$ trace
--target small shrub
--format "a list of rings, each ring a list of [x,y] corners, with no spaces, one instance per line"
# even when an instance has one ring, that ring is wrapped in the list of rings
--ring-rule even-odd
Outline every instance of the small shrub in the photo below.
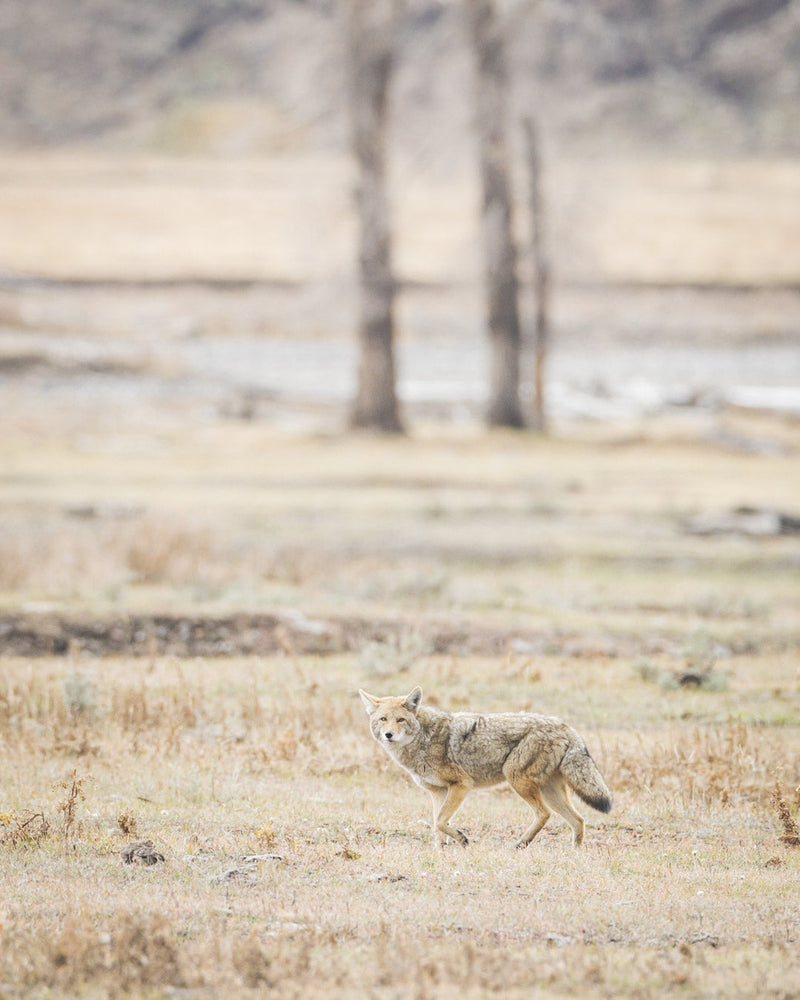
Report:
[[[384,641],[374,641],[369,643],[362,649],[359,659],[359,664],[362,672],[381,677],[406,671],[419,659],[432,653],[431,642],[423,636],[412,633],[404,633],[399,638],[391,637]]]
[[[74,717],[80,717],[88,719],[95,718],[98,696],[98,688],[90,676],[73,670],[62,680],[64,704],[70,714]]]
[[[62,833],[65,849],[69,850],[75,829],[78,805],[81,801],[85,800],[85,793],[83,787],[89,776],[78,777],[77,772],[74,768],[69,778],[56,784],[53,788],[65,790],[66,794],[64,799],[57,808],[62,815]]]
[[[132,813],[122,811],[117,818],[117,826],[124,836],[135,838],[138,834],[138,826],[136,818]]]
[[[0,844],[13,847],[20,846],[26,847],[37,846],[48,837],[50,830],[50,824],[43,812],[28,812],[21,814],[12,811],[11,813],[0,813]]]
[[[270,820],[269,822],[262,824],[259,828],[254,831],[254,837],[260,848],[267,849],[271,849],[275,847],[277,842],[277,835],[274,826],[274,822]]]
[[[660,673],[658,667],[649,660],[643,658],[634,663],[632,668],[634,673],[638,678],[647,683],[655,683],[659,681]]]

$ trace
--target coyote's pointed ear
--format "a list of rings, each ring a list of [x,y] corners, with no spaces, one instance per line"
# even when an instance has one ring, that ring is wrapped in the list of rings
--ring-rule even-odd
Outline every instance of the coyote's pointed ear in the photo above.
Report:
[[[417,685],[405,699],[403,704],[405,708],[412,712],[416,712],[421,702],[423,693],[421,687]]]
[[[378,703],[378,699],[370,695],[363,690],[359,688],[359,694],[367,714],[370,715],[375,711]]]

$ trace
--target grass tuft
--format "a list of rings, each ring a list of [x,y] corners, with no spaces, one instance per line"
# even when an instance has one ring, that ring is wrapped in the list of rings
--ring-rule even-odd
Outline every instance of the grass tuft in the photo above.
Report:
[[[755,728],[740,721],[725,725],[674,732],[669,740],[646,741],[638,737],[634,748],[627,743],[608,754],[611,786],[637,793],[653,793],[662,798],[708,806],[733,802],[765,803],[770,795],[770,776],[777,757],[770,751],[769,742],[761,739]]]
[[[383,678],[406,672],[419,660],[433,652],[430,640],[422,635],[404,631],[399,637],[391,637],[383,641],[371,641],[363,647],[359,656],[359,666],[363,674]]]
[[[73,716],[87,718],[93,715],[96,711],[98,698],[98,689],[92,678],[85,674],[73,670],[63,680],[63,694],[65,706]]]
[[[133,813],[123,811],[117,817],[116,824],[121,833],[127,838],[136,838],[138,835],[138,822]]]

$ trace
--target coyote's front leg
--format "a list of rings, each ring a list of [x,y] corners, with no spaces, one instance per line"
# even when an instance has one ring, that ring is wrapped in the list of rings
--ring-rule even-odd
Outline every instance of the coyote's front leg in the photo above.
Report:
[[[449,825],[449,821],[463,801],[469,789],[457,785],[451,785],[445,788],[428,786],[433,798],[433,829],[434,845],[438,847],[443,846],[449,836],[462,846],[467,846],[469,840],[463,832]]]

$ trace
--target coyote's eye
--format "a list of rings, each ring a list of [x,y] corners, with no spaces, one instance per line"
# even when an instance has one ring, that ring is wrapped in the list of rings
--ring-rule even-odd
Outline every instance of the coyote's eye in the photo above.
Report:
[[[406,724],[408,720],[405,718],[400,718],[397,720],[398,724],[402,725]]]
[[[385,716],[381,716],[383,717],[380,717],[379,721],[383,723],[387,722],[387,717]]]

